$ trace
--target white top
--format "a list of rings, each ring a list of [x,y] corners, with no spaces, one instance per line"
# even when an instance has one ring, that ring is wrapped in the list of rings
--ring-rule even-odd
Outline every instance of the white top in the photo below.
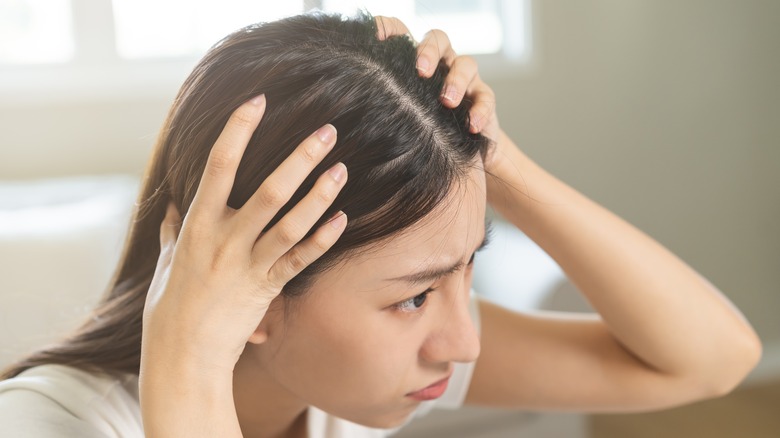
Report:
[[[31,437],[51,438],[56,437],[144,437],[138,393],[138,376],[128,374],[122,381],[94,375],[78,369],[60,365],[42,365],[25,371],[15,378],[0,382],[0,435],[24,438]]]
[[[78,369],[61,365],[42,365],[25,371],[15,378],[0,382],[0,436],[47,438],[76,436],[82,438],[105,437],[144,437],[138,390],[138,376],[128,375],[120,379],[94,375]],[[378,438],[390,436],[400,428],[389,430],[369,428],[335,417],[312,406],[308,410],[308,434],[310,438]],[[466,395],[475,363],[462,364],[457,363],[445,394],[437,400],[422,402],[407,422],[424,415],[434,408],[456,409],[461,406]],[[480,328],[477,300],[472,292],[471,312],[475,325]]]

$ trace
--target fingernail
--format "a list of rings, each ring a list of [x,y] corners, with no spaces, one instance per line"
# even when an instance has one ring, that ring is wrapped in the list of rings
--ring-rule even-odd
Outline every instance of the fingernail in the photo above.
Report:
[[[346,174],[346,166],[342,163],[338,163],[331,168],[327,171],[336,182],[342,182]]]
[[[454,102],[457,95],[457,91],[454,86],[450,85],[447,85],[444,90],[442,97],[450,102]]]
[[[419,57],[417,63],[417,70],[426,75],[430,66],[430,63],[427,58],[423,57]]]
[[[336,135],[336,130],[334,126],[330,124],[326,124],[317,130],[316,134],[323,143],[330,143]]]
[[[346,215],[342,212],[344,211],[339,211],[333,219],[329,222],[332,227],[336,229],[340,229],[346,221]]]
[[[250,103],[256,106],[260,106],[264,103],[265,99],[264,93],[260,95],[255,97],[250,100]]]
[[[481,128],[479,127],[482,123],[482,117],[478,114],[469,114],[469,123],[478,133]]]

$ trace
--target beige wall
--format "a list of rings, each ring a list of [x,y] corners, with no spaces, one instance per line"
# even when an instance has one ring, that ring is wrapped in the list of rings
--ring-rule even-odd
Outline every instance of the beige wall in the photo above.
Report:
[[[493,83],[500,97],[499,113],[505,126],[527,152],[548,169],[661,241],[723,290],[747,314],[765,341],[780,342],[780,104],[780,1],[616,1],[593,2],[547,1],[537,10],[539,66],[533,76],[503,79]]]
[[[529,154],[555,174],[657,238],[719,286],[744,311],[766,341],[780,342],[780,149],[780,3],[770,0],[602,1],[562,1],[535,2],[535,68],[487,77],[499,96],[499,114],[505,128]],[[91,173],[141,172],[175,89],[167,93],[116,100],[104,98],[77,103],[11,105],[0,96],[0,130],[4,135],[0,151],[0,178],[7,179]]]

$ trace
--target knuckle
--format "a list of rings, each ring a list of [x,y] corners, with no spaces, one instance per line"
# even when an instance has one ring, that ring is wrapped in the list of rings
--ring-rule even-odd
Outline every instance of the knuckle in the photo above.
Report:
[[[253,128],[255,124],[255,115],[248,110],[243,108],[240,108],[234,112],[231,117],[231,123],[236,126],[242,129],[246,129]]]
[[[320,202],[328,205],[332,203],[335,199],[337,195],[331,187],[327,187],[322,189],[315,192],[317,198]]]
[[[287,263],[290,276],[293,276],[307,267],[309,263],[308,262],[300,250],[294,250],[296,251],[291,251],[288,255]]]
[[[495,99],[492,98],[488,99],[484,99],[480,100],[481,106],[484,106],[486,111],[493,112],[495,111],[496,105]]]
[[[183,234],[181,241],[182,241],[182,245],[187,245],[190,240],[197,242],[204,240],[202,239],[207,239],[211,232],[211,230],[207,227],[203,225],[200,221],[194,220],[188,224],[187,228]]]
[[[435,44],[431,44],[427,41],[420,44],[420,55],[426,58],[431,61],[432,67],[437,67],[440,58],[438,49]]]
[[[442,46],[449,46],[449,43],[450,44],[448,35],[443,30],[436,28],[429,31]]]
[[[275,270],[282,270],[282,267],[278,267],[274,270],[269,272],[265,279],[262,281],[267,284],[272,290],[281,290],[285,285],[288,280],[287,279],[286,273],[279,273]]]
[[[322,254],[326,252],[331,246],[331,242],[327,239],[317,234],[312,236],[311,243],[314,248],[318,254]]]
[[[472,66],[477,67],[478,65],[476,61],[472,56],[466,55],[460,55],[456,58],[460,61],[459,62]]]
[[[299,155],[303,160],[307,164],[314,164],[320,160],[316,151],[316,145],[312,144],[312,140],[307,140],[299,149]]]
[[[426,35],[421,42],[418,47],[419,52],[420,56],[425,55],[430,59],[434,61],[434,65],[438,64],[439,57],[439,49],[436,43],[431,40],[430,34],[426,34]]]
[[[440,34],[444,33],[443,32],[442,30],[437,28],[432,28],[434,29],[430,29],[426,34],[426,35],[430,35],[432,37],[438,38]]]
[[[460,90],[465,90],[471,79],[468,73],[464,71],[460,70],[456,70],[452,79],[452,82],[458,86]]]
[[[404,23],[398,17],[377,16],[376,19],[379,31],[380,39],[385,39],[393,36],[402,35],[409,32]]]
[[[479,103],[474,105],[472,108],[471,112],[475,113],[481,116],[483,116],[490,113],[490,107],[482,102]]]
[[[376,18],[375,16],[377,26],[378,36],[378,40],[382,40],[386,39],[387,35],[387,21],[386,17],[381,16],[377,16]]]
[[[489,107],[489,102],[481,96],[476,96],[474,100],[473,101],[473,105],[471,109],[472,110],[474,111],[481,110],[484,108]]]
[[[286,199],[284,191],[278,186],[266,183],[262,185],[258,192],[257,200],[261,208],[280,208],[285,203]]]
[[[301,233],[301,227],[291,221],[287,221],[285,222],[281,222],[276,226],[280,228],[277,231],[277,238],[280,244],[284,246],[291,246],[295,244],[300,241],[305,233]]]
[[[469,79],[478,77],[478,65],[474,59],[468,56],[462,55],[455,58],[453,62],[453,66],[459,70],[463,71],[465,76],[467,76]]]
[[[389,17],[389,21],[390,21],[393,28],[392,30],[395,32],[402,32],[406,27],[402,21],[397,17]]]
[[[475,106],[477,105],[482,106],[495,107],[495,96],[490,92],[483,90],[474,90],[474,96]]]
[[[211,152],[206,167],[211,176],[219,176],[232,167],[234,159],[233,155],[228,151],[218,148],[214,148]]]

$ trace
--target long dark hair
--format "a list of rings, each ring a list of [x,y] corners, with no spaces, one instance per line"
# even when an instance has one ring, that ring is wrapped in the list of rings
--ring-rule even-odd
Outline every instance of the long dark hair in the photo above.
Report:
[[[336,146],[271,222],[269,228],[307,193],[319,175],[340,160],[349,169],[349,181],[316,226],[341,209],[349,216],[348,226],[334,247],[285,286],[283,296],[294,297],[304,293],[316,275],[352,253],[394,235],[422,219],[439,205],[479,155],[484,159],[489,142],[485,137],[468,133],[468,99],[456,109],[445,108],[438,99],[448,69],[442,62],[431,79],[419,78],[415,70],[416,50],[408,36],[397,36],[379,42],[375,20],[367,13],[348,19],[336,15],[310,14],[244,27],[221,40],[208,51],[181,87],[160,133],[143,182],[120,262],[98,306],[79,328],[59,342],[36,351],[7,368],[0,378],[9,378],[40,364],[63,364],[102,374],[139,373],[143,306],[159,254],[159,228],[168,202],[172,200],[183,216],[193,200],[208,154],[230,115],[241,103],[263,92],[267,97],[267,110],[242,159],[228,203],[231,208],[240,208],[271,172],[311,133],[328,122],[339,130]]]

